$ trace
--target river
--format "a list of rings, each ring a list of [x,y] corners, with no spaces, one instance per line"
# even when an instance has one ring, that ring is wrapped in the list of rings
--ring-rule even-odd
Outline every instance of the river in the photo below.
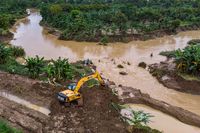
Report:
[[[44,29],[39,23],[42,19],[41,15],[37,12],[33,12],[26,18],[30,21],[22,21],[18,23],[13,27],[12,31],[14,34],[14,38],[10,43],[17,46],[22,46],[25,50],[27,56],[34,56],[36,55],[43,56],[47,59],[55,59],[59,57],[69,58],[70,61],[74,61],[88,58],[93,60],[99,71],[103,73],[103,77],[108,78],[118,84],[122,84],[126,86],[131,86],[135,88],[140,89],[142,92],[150,94],[151,97],[164,101],[173,105],[178,106],[200,115],[200,96],[183,93],[167,88],[160,84],[155,78],[151,76],[147,70],[137,67],[139,62],[143,61],[149,64],[159,62],[165,60],[165,57],[158,55],[161,51],[169,50],[173,50],[179,48],[184,48],[190,39],[195,39],[200,38],[200,31],[194,31],[182,32],[176,35],[168,36],[160,38],[150,40],[146,41],[132,41],[128,43],[111,43],[107,46],[96,45],[97,43],[80,42],[70,41],[66,41],[58,40],[56,36],[48,34]],[[120,76],[119,73],[121,70],[117,68],[117,64],[122,64],[126,67],[121,69],[129,74],[125,76]],[[123,62],[128,62],[132,63],[129,65],[123,64]],[[151,53],[153,53],[154,57],[150,57]],[[110,60],[114,59],[114,61]]]

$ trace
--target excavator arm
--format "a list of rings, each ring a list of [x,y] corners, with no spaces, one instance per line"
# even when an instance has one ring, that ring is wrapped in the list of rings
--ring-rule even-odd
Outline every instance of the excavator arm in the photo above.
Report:
[[[78,94],[78,92],[83,84],[88,81],[92,79],[96,79],[101,83],[99,84],[104,85],[104,82],[102,78],[98,72],[96,71],[94,74],[84,77],[80,80],[79,81],[77,84],[75,89],[74,90],[75,95],[77,92]]]
[[[76,100],[80,100],[81,98],[81,96],[79,92],[80,89],[84,83],[92,79],[97,79],[100,83],[101,85],[105,85],[104,81],[100,75],[96,70],[94,73],[94,74],[84,77],[81,79],[79,81],[76,85],[74,89],[72,90],[73,89],[68,89],[63,91],[59,93],[58,94],[58,100],[61,102],[70,103],[72,101]]]

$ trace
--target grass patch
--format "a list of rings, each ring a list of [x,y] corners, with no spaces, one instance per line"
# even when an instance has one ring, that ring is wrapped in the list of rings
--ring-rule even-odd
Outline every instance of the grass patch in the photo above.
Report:
[[[9,60],[5,63],[4,64],[0,64],[0,70],[14,74],[20,74],[18,75],[28,76],[28,69],[26,69],[24,65],[19,64],[15,59],[11,59]]]
[[[1,119],[0,120],[0,133],[21,133],[23,132],[19,130],[14,128],[9,125],[7,125],[9,124]]]

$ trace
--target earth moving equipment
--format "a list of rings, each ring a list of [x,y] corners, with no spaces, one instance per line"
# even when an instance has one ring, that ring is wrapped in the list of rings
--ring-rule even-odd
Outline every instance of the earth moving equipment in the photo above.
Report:
[[[87,76],[80,79],[77,84],[74,83],[69,85],[67,89],[63,91],[58,93],[57,97],[60,103],[64,103],[66,106],[70,106],[72,103],[76,103],[76,105],[81,106],[83,105],[83,100],[82,96],[79,91],[84,83],[92,79],[97,79],[100,83],[100,84],[104,86],[105,84],[105,83],[98,71],[96,71],[91,75]]]

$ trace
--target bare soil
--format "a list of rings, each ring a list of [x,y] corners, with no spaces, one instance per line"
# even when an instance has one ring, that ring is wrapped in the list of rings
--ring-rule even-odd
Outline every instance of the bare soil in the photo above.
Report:
[[[124,124],[121,120],[118,113],[111,106],[111,102],[119,102],[117,96],[113,95],[110,89],[106,87],[95,87],[91,88],[83,87],[81,91],[83,95],[84,101],[84,106],[79,108],[67,107],[60,105],[56,98],[57,93],[63,89],[57,88],[48,84],[44,84],[39,81],[27,78],[22,76],[16,75],[12,75],[4,72],[0,72],[0,91],[5,90],[10,93],[18,96],[35,104],[40,106],[49,107],[51,113],[49,117],[43,114],[33,110],[27,108],[6,99],[0,97],[0,117],[7,120],[12,126],[22,129],[26,133],[47,133],[45,132],[60,133],[86,133],[125,133],[126,129]]]
[[[194,80],[188,80],[184,78],[179,75],[175,68],[175,64],[171,61],[167,61],[163,62],[150,65],[149,70],[150,68],[150,73],[157,78],[158,81],[168,88],[183,92],[188,93],[190,93],[196,95],[200,95],[200,81]]]
[[[6,43],[10,41],[12,38],[13,40],[13,35],[10,31],[7,35],[0,35],[0,42],[6,42]]]

